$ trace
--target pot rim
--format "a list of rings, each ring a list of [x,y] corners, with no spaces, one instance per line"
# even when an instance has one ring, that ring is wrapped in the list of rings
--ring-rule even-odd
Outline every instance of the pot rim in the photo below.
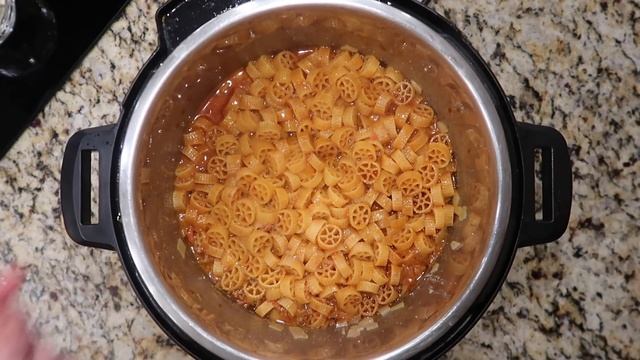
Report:
[[[451,41],[419,19],[402,10],[374,0],[354,0],[347,2],[339,0],[304,0],[292,1],[254,0],[227,11],[209,21],[184,40],[162,63],[141,90],[125,127],[121,128],[122,145],[118,163],[115,167],[119,181],[117,189],[121,224],[138,281],[144,286],[146,293],[173,323],[182,332],[209,351],[226,358],[250,358],[246,354],[212,336],[181,308],[176,300],[165,295],[171,293],[159,278],[151,260],[146,254],[135,210],[137,208],[134,177],[136,169],[135,150],[143,139],[143,124],[158,92],[174,72],[183,66],[190,53],[207,44],[209,39],[229,27],[263,13],[291,8],[314,6],[329,7],[340,7],[380,17],[406,28],[441,54],[464,80],[488,125],[490,138],[495,150],[498,184],[496,214],[485,256],[479,265],[478,270],[456,302],[436,323],[404,345],[382,355],[383,358],[412,355],[432,344],[446,333],[452,324],[458,322],[471,307],[488,281],[503,247],[512,208],[512,170],[504,128],[489,84],[484,84],[477,70]]]

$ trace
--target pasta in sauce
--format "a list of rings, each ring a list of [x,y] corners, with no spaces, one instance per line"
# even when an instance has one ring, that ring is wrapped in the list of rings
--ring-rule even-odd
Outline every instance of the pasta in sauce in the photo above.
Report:
[[[198,262],[217,287],[260,316],[298,326],[321,328],[356,318],[376,315],[380,307],[393,303],[415,286],[416,280],[430,268],[444,246],[447,228],[453,224],[458,208],[453,205],[455,165],[446,130],[422,96],[419,86],[391,67],[386,67],[374,56],[364,56],[349,48],[334,51],[323,47],[301,52],[283,51],[274,56],[262,56],[225,81],[197,115],[184,136],[181,161],[177,167],[173,203],[179,213],[182,235],[195,254]]]

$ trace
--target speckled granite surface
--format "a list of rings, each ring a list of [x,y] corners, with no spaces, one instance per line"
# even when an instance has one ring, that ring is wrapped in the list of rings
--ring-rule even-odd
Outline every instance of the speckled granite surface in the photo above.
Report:
[[[504,287],[484,317],[465,339],[447,355],[457,359],[524,357],[537,358],[640,358],[640,176],[640,4],[636,1],[543,1],[497,0],[475,1],[441,0],[428,4],[457,24],[489,63],[509,96],[518,120],[553,125],[563,133],[570,144],[574,168],[574,203],[569,231],[555,244],[520,250]],[[63,351],[79,359],[182,358],[186,355],[170,342],[138,304],[114,253],[89,249],[72,244],[62,229],[58,199],[58,182],[63,146],[70,135],[78,129],[115,122],[119,113],[119,105],[139,68],[155,46],[155,26],[152,20],[158,2],[135,0],[110,30],[0,164],[0,230],[0,265],[15,262],[27,268],[29,274],[21,299],[41,333]]]

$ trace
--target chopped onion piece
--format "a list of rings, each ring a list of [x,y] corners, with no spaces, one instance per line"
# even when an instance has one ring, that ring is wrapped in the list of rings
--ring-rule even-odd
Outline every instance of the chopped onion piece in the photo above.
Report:
[[[186,250],[186,246],[183,241],[183,240],[179,238],[177,241],[177,249],[179,253],[184,260],[185,257]]]
[[[292,335],[294,339],[308,339],[308,335],[307,335],[302,328],[296,327],[291,327],[290,325],[289,330]]]
[[[348,338],[352,338],[357,337],[360,335],[362,328],[358,325],[354,325],[356,326],[352,326],[349,330],[346,337]]]
[[[404,304],[403,302],[399,302],[399,303],[395,305],[392,307],[391,307],[390,311],[394,311],[404,308]]]
[[[144,167],[141,169],[140,176],[140,180],[142,184],[146,184],[150,182],[150,177],[151,179],[150,172],[150,168]]]
[[[357,316],[352,317],[349,322],[349,324],[358,324],[361,320],[361,316],[359,315],[355,315]]]
[[[360,328],[368,331],[374,329],[378,327],[378,324],[370,317],[366,318],[364,318],[357,326],[361,327]]]
[[[378,328],[378,323],[374,321],[370,322],[372,323],[367,324],[367,327],[366,325],[365,330],[370,331],[375,329]]]
[[[461,206],[454,206],[454,212],[458,217],[459,221],[463,221],[464,220],[467,218],[467,207],[465,206],[459,207]]]
[[[273,329],[280,332],[285,328],[280,324],[276,323],[270,323],[268,326]]]
[[[366,328],[368,324],[373,322],[373,319],[370,317],[366,317],[368,318],[365,318],[357,325],[363,328]]]
[[[433,274],[438,271],[439,267],[439,263],[436,262],[432,267],[430,271],[429,270],[429,274]]]
[[[339,49],[351,52],[359,52],[357,51],[359,50],[352,46],[347,44],[348,45],[344,45]]]

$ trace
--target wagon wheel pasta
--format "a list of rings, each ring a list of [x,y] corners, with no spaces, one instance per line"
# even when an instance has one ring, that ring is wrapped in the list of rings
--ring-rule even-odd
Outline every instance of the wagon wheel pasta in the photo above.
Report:
[[[370,185],[374,183],[380,174],[380,167],[378,163],[374,161],[369,160],[365,160],[358,163],[357,168],[357,172],[360,177],[364,183]]]
[[[244,284],[243,289],[244,295],[247,302],[252,303],[256,303],[265,296],[266,290],[262,287],[255,281],[249,281]]]
[[[370,221],[371,213],[371,208],[365,204],[360,203],[358,204],[354,204],[349,206],[348,210],[349,222],[352,227],[357,230],[364,229]]]
[[[394,85],[391,91],[393,98],[394,102],[399,105],[404,105],[408,103],[413,99],[415,91],[411,83],[405,80],[398,83]]]
[[[338,79],[336,83],[336,88],[340,91],[340,95],[343,100],[347,102],[351,102],[355,101],[358,96],[360,89],[360,84],[358,78],[352,74],[347,74]]]
[[[362,299],[359,310],[360,311],[360,315],[366,317],[375,315],[378,310],[378,306],[379,306],[378,300],[375,296],[367,295],[362,298]]]
[[[426,154],[427,160],[433,164],[438,168],[442,168],[448,165],[451,157],[451,153],[449,147],[443,143],[431,143],[427,146],[427,150]]]
[[[254,256],[250,258],[246,266],[243,267],[243,269],[247,275],[251,278],[255,278],[264,273],[266,269],[264,261],[259,257]]]
[[[256,205],[252,202],[247,199],[241,199],[234,205],[233,209],[233,220],[239,224],[246,226],[251,225],[255,221],[256,215]]]
[[[410,117],[412,124],[416,127],[421,128],[428,127],[433,121],[434,117],[434,113],[433,109],[429,106],[425,104],[418,104],[412,111]]]
[[[329,258],[325,258],[319,267],[314,273],[314,275],[323,286],[329,286],[335,284],[338,278],[338,271],[333,260]]]
[[[404,196],[410,197],[418,193],[422,188],[422,176],[418,171],[412,170],[403,173],[397,177],[396,184],[401,191]]]
[[[455,161],[450,137],[431,106],[426,101],[416,83],[371,55],[364,56],[352,50],[336,51],[324,47],[301,52],[283,51],[272,56],[262,55],[224,82],[192,122],[184,135],[180,161],[176,167],[172,202],[179,216],[182,236],[193,252],[199,264],[217,287],[261,317],[303,327],[320,328],[357,318],[373,316],[412,289],[417,279],[430,269],[442,250],[447,228],[464,212],[456,188]]]
[[[433,185],[438,181],[439,177],[439,172],[438,167],[434,164],[430,162],[424,162],[422,158],[420,161],[417,161],[418,165],[417,165],[416,169],[422,176],[422,181],[423,179],[422,185],[425,187],[429,187]]]
[[[319,247],[324,250],[332,250],[338,247],[342,239],[342,230],[338,227],[332,224],[326,224],[321,228],[319,233],[317,234],[316,241]]]

